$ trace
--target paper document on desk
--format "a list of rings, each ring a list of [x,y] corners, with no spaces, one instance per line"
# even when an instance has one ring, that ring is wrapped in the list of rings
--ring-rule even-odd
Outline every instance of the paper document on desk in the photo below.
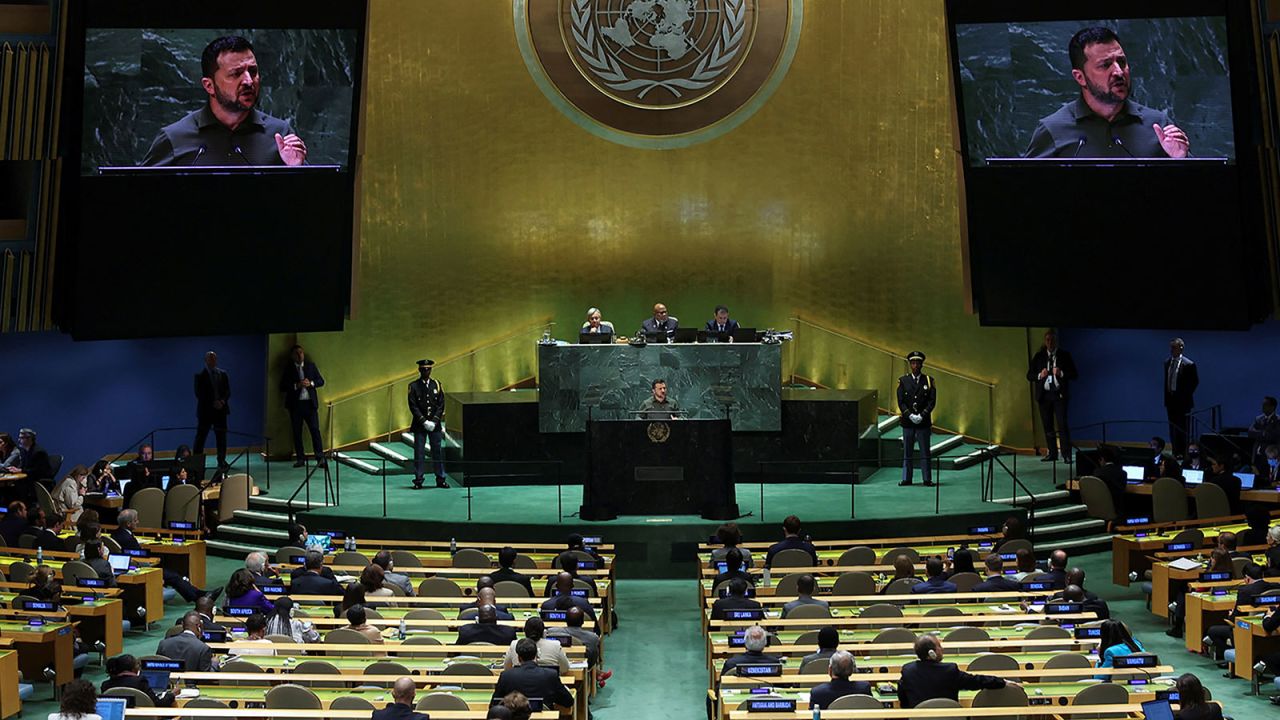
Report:
[[[1182,558],[1179,558],[1169,563],[1169,567],[1173,569],[1187,571],[1196,569],[1201,567],[1201,564],[1192,558],[1186,557]]]

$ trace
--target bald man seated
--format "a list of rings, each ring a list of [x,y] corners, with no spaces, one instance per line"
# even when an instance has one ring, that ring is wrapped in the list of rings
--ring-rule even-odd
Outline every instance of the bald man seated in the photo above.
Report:
[[[377,710],[372,713],[372,720],[429,720],[429,715],[415,712],[413,708],[415,700],[416,688],[414,681],[408,677],[401,677],[396,680],[392,689],[392,696],[394,701],[381,710]]]

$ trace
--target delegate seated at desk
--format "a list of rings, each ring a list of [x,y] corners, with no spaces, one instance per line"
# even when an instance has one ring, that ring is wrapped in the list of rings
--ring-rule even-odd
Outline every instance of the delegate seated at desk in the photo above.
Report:
[[[682,412],[674,401],[668,398],[666,381],[662,379],[655,379],[652,384],[652,396],[643,403],[638,411],[639,418],[643,420],[669,420],[676,419]]]
[[[640,329],[641,335],[647,337],[651,335],[664,334],[668,342],[680,325],[678,319],[669,315],[666,306],[661,303],[656,303],[653,309],[653,317],[644,320]]]
[[[613,324],[607,321],[603,321],[601,311],[595,307],[590,307],[587,312],[586,319],[581,328],[579,333],[586,334],[598,334],[612,336],[616,333]]]
[[[729,309],[724,305],[717,305],[714,310],[714,318],[706,323],[705,330],[711,333],[724,334],[731,334],[740,329],[739,323],[729,317]]]

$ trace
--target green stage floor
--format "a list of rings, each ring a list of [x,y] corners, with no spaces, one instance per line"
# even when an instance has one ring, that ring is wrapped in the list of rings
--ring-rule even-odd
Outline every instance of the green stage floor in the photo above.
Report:
[[[390,519],[448,522],[468,521],[487,523],[519,521],[528,524],[560,524],[614,526],[690,522],[703,522],[695,516],[622,516],[616,520],[599,523],[581,522],[575,516],[582,501],[581,485],[547,486],[486,487],[472,489],[469,507],[466,490],[456,486],[446,490],[430,487],[414,491],[408,475],[394,475],[384,478],[345,467],[330,475],[341,502],[337,507],[309,512],[311,518],[384,517]],[[968,513],[1007,513],[1010,507],[980,500],[982,465],[956,471],[943,471],[937,489],[920,486],[918,472],[914,487],[899,487],[901,468],[882,468],[860,485],[820,484],[736,484],[741,524],[778,523],[788,514],[796,514],[809,523],[850,520],[851,509],[856,520],[902,520],[904,515],[919,517],[933,516],[936,505],[944,516]],[[1021,482],[1034,494],[1054,490],[1051,465],[1020,457],[1017,470]],[[272,463],[270,495],[288,498],[300,481],[301,471],[291,468],[288,463]],[[995,485],[996,498],[1012,497],[1013,489],[1010,477],[998,470]],[[312,478],[312,502],[324,499],[319,475]],[[1059,483],[1065,481],[1065,466],[1059,466]]]

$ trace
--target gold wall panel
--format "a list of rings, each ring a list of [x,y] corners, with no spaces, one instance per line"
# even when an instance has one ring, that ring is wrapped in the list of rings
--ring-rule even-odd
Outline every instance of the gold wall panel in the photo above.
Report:
[[[412,371],[418,357],[445,358],[554,317],[560,337],[573,337],[588,305],[598,305],[621,332],[632,332],[658,299],[686,324],[703,323],[716,303],[725,302],[745,325],[783,328],[794,315],[900,353],[920,348],[932,363],[995,383],[996,440],[1019,445],[1031,444],[1024,330],[984,328],[965,309],[957,180],[942,1],[938,0],[808,0],[797,57],[772,98],[742,126],[718,139],[680,150],[641,150],[610,143],[579,128],[552,107],[533,83],[516,46],[510,1],[372,0],[366,94],[358,313],[343,332],[299,336],[328,379],[327,398],[346,395]],[[889,366],[846,352],[838,342],[802,344],[788,353],[788,368],[829,386],[862,385],[889,375]],[[988,409],[940,375],[939,424],[985,436]],[[340,420],[334,436],[349,442],[378,423],[370,408],[364,420]],[[528,372],[524,353],[514,353],[505,372],[491,372],[484,383]],[[268,431],[287,438],[286,422],[277,400]],[[291,339],[272,343],[281,356]]]

